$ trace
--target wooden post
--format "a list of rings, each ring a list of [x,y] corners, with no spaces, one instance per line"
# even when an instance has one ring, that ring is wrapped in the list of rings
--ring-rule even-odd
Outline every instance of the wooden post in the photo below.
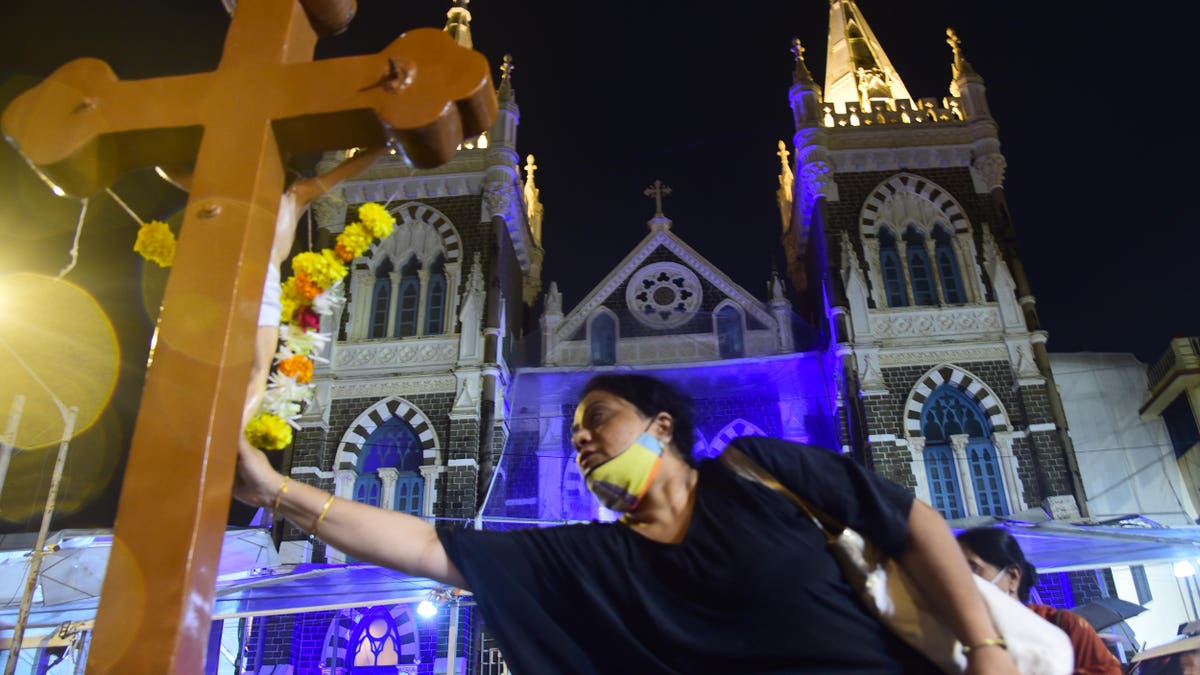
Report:
[[[400,142],[415,165],[427,168],[449,160],[462,140],[480,133],[495,120],[496,103],[486,60],[436,29],[420,29],[401,36],[378,54],[312,61],[317,35],[308,18],[324,6],[346,5],[333,0],[294,0],[246,0],[237,4],[218,69],[205,73],[123,82],[101,60],[75,59],[11,103],[0,121],[6,136],[48,180],[69,194],[84,196],[99,192],[126,170],[155,164],[195,168],[176,259],[167,284],[119,504],[113,541],[87,671],[93,673],[202,673],[221,543],[228,513],[244,399],[254,353],[256,321],[282,191],[285,155]]]

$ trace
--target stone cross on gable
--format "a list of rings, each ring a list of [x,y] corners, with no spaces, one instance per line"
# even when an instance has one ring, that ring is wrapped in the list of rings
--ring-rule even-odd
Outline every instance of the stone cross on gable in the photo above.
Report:
[[[662,201],[663,196],[671,194],[671,189],[660,181],[656,179],[654,183],[643,192],[646,196],[655,198],[656,207],[655,218],[665,218],[663,210]]]
[[[89,196],[102,190],[126,170],[153,165],[194,170],[176,257],[163,300],[152,361],[148,369],[119,504],[113,542],[88,660],[88,673],[201,673],[204,667],[219,557],[230,503],[243,408],[255,347],[255,326],[285,178],[285,156],[399,142],[417,167],[430,167],[450,160],[460,142],[489,128],[498,108],[486,59],[433,28],[403,34],[378,54],[312,61],[317,35],[341,30],[354,15],[354,0],[246,0],[237,3],[218,68],[212,72],[121,82],[106,64],[93,58],[72,61],[12,102],[0,121],[5,135],[47,180],[71,195]]]

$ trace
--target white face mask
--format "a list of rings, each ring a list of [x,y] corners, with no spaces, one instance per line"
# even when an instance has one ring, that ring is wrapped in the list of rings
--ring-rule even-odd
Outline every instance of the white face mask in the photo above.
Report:
[[[1004,577],[1005,573],[1006,573],[1007,567],[1003,567],[999,571],[990,581],[991,584],[996,585],[999,580]]]

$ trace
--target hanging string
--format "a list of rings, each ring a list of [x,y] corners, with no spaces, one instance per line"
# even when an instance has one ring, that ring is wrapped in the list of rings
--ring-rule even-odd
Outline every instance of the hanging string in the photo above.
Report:
[[[61,269],[56,278],[60,280],[69,272],[74,268],[77,263],[82,226],[84,222],[88,206],[88,199],[84,197],[81,201],[81,208],[74,235],[73,243],[69,253],[69,261],[65,267]]]
[[[119,205],[140,225],[144,222],[123,200],[119,198],[115,192],[110,188],[106,188],[106,193]]]
[[[307,223],[308,245],[308,251],[313,252],[313,229],[312,206],[310,203],[306,208],[305,212]]]

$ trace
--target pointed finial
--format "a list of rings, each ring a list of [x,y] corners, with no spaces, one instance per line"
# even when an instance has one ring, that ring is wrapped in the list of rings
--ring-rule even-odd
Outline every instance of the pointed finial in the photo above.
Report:
[[[497,93],[502,102],[511,99],[513,95],[512,80],[512,72],[515,68],[511,54],[504,54],[501,66],[500,64],[501,78]]]
[[[790,165],[788,161],[790,154],[784,141],[780,139],[777,144],[778,150],[776,154],[780,159],[781,163],[781,168],[790,174]]]
[[[500,68],[502,72],[502,80],[507,81],[511,80],[511,74],[515,67],[513,64],[511,54],[505,54],[503,57],[503,62]]]
[[[957,79],[961,75],[974,72],[972,66],[963,55],[962,48],[962,42],[952,27],[947,27],[946,32],[947,38],[946,43],[951,47],[953,55],[953,60],[952,71],[953,77]]]
[[[812,76],[806,65],[803,55],[806,50],[799,39],[794,37],[792,41],[791,51],[794,56],[796,63],[793,74],[793,81],[797,84],[813,84]]]
[[[656,207],[655,218],[661,218],[665,217],[663,210],[662,201],[662,196],[671,194],[671,189],[660,181],[656,179],[654,183],[644,191],[644,195],[655,198]]]

